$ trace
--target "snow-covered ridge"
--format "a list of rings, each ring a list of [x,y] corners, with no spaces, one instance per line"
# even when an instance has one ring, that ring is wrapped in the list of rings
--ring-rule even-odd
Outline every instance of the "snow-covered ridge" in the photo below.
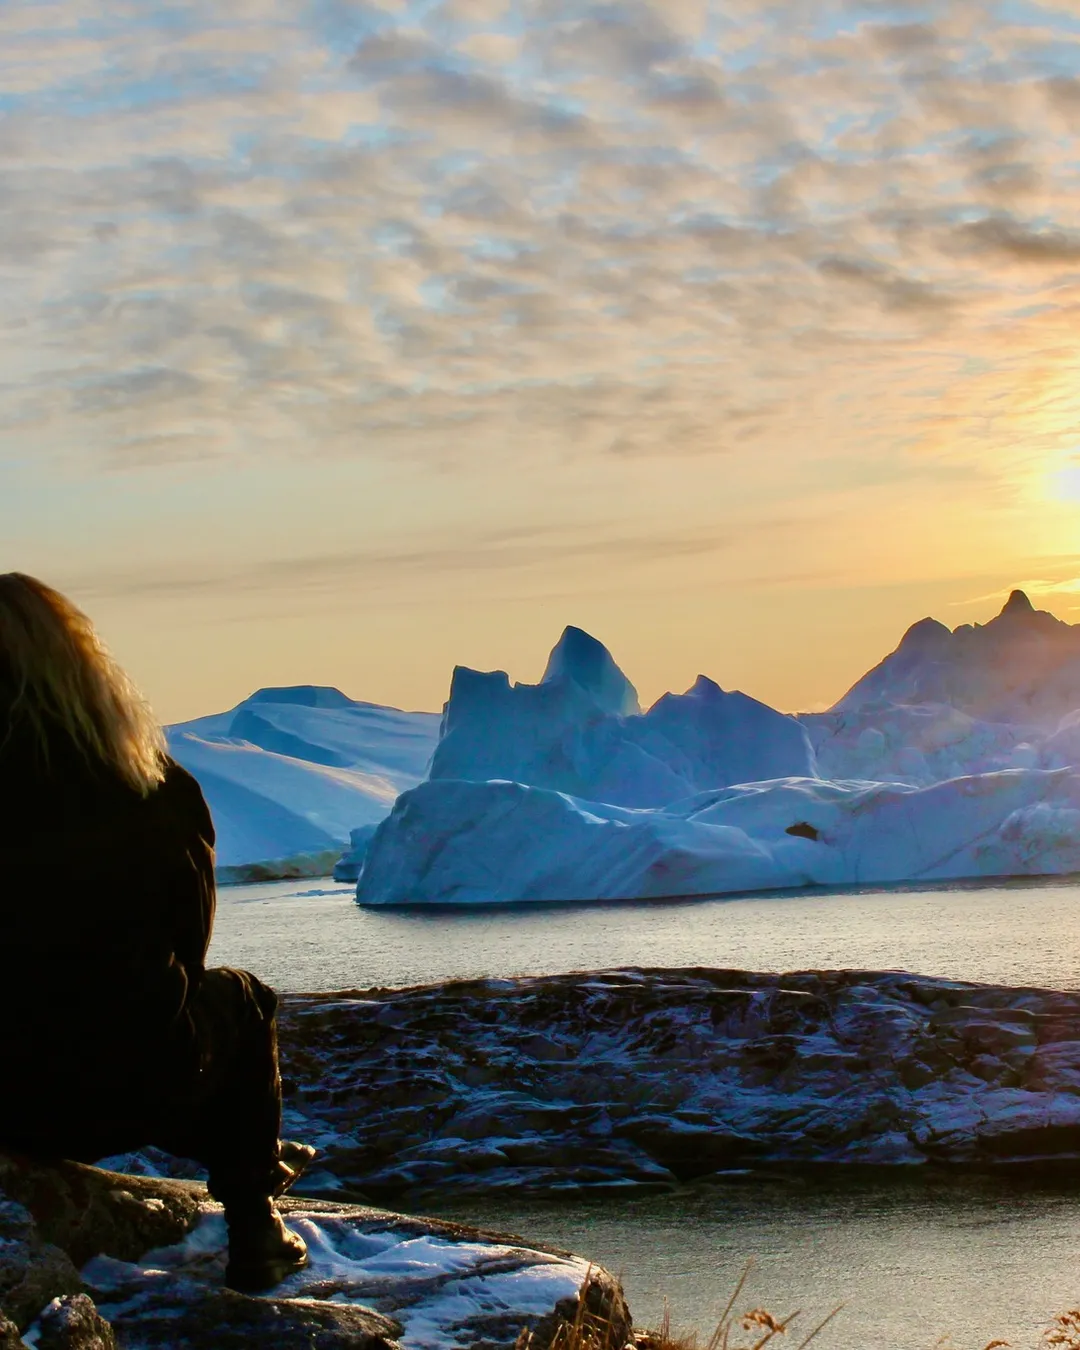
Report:
[[[438,735],[438,717],[353,701],[336,689],[302,686],[260,690],[230,711],[167,727],[169,753],[199,780],[211,809],[218,837],[218,866],[232,868],[271,861],[302,866],[303,858],[313,858],[316,869],[325,873],[355,827],[376,823],[387,814],[400,791],[422,780]]]

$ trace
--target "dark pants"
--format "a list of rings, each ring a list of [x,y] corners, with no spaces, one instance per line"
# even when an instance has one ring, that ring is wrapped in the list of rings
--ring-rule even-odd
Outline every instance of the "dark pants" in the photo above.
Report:
[[[163,1051],[135,1053],[125,1065],[125,1044],[108,1047],[112,1070],[72,1074],[62,1098],[49,1102],[50,1089],[14,1094],[11,1110],[0,1107],[0,1143],[33,1155],[63,1157],[89,1162],[111,1154],[153,1145],[208,1167],[210,1193],[227,1206],[242,1206],[269,1194],[276,1182],[281,1103],[275,1020],[277,998],[273,991],[247,972],[222,967],[206,971],[187,1009],[190,1021],[174,1044]],[[66,1080],[62,1066],[50,1076],[53,1084]]]

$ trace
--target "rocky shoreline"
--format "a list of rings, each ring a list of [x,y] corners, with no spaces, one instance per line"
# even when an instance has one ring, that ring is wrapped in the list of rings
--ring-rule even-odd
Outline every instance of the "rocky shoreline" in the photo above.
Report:
[[[988,986],[894,972],[805,972],[777,975],[698,968],[625,970],[285,998],[280,1033],[289,1133],[318,1144],[324,1156],[309,1184],[315,1193],[420,1203],[425,1195],[514,1189],[539,1195],[573,1189],[666,1188],[757,1168],[830,1165],[1073,1168],[1080,1157],[1080,993]]]
[[[547,1350],[560,1327],[581,1312],[607,1331],[602,1340],[616,1350],[633,1336],[630,1315],[617,1280],[567,1251],[445,1221],[412,1217],[363,1206],[288,1197],[280,1203],[288,1221],[308,1241],[311,1263],[263,1298],[237,1294],[223,1287],[226,1235],[221,1210],[196,1182],[136,1176],[67,1163],[46,1167],[0,1152],[0,1350],[176,1350],[212,1350],[269,1345],[284,1350],[495,1350],[520,1344],[523,1350]]]
[[[1080,1162],[1080,992],[990,986],[891,972],[801,972],[778,975],[696,968],[621,970],[285,997],[279,1020],[288,1135],[317,1144],[322,1154],[285,1210],[312,1252],[312,1263],[267,1297],[251,1299],[223,1289],[225,1233],[222,1217],[184,1161],[151,1152],[110,1161],[116,1171],[69,1164],[46,1167],[0,1153],[0,1350],[154,1350],[275,1344],[278,1350],[398,1350],[510,1350],[524,1328],[529,1350],[547,1350],[558,1327],[574,1315],[582,1287],[588,1311],[610,1324],[612,1350],[633,1338],[632,1323],[617,1281],[579,1256],[524,1239],[373,1207],[386,1202],[422,1209],[425,1199],[512,1192],[533,1195],[671,1190],[793,1168],[835,1168],[913,1177],[922,1169],[1059,1170],[1072,1180]]]

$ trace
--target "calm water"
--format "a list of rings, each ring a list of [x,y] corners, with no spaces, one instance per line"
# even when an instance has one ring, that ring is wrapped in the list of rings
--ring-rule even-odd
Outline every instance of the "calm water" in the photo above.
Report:
[[[741,1307],[764,1306],[778,1316],[802,1307],[801,1333],[775,1343],[792,1347],[838,1302],[846,1308],[813,1344],[825,1350],[981,1350],[995,1336],[1021,1347],[1039,1345],[1041,1329],[1055,1312],[1080,1305],[1080,1176],[1076,1192],[977,1179],[896,1177],[884,1182],[811,1183],[777,1179],[686,1190],[672,1196],[555,1202],[453,1201],[441,1213],[574,1249],[621,1273],[638,1325],[658,1322],[666,1295],[676,1325],[708,1333],[749,1256],[756,1261]],[[1063,883],[572,907],[427,912],[359,910],[350,888],[320,881],[223,889],[211,959],[249,967],[284,990],[323,990],[625,965],[712,965],[776,971],[813,967],[905,968],[919,973],[1003,983],[1080,988],[1080,885]]]
[[[657,1325],[667,1297],[674,1326],[709,1335],[750,1256],[755,1260],[738,1308],[763,1307],[779,1316],[803,1310],[788,1336],[773,1343],[791,1350],[841,1301],[845,1308],[813,1344],[823,1350],[928,1350],[942,1343],[954,1350],[982,1350],[993,1337],[1007,1340],[1016,1348],[1040,1345],[1041,1331],[1055,1312],[1080,1305],[1080,1198],[968,1180],[947,1183],[850,1184],[830,1188],[773,1181],[622,1202],[525,1204],[471,1202],[440,1208],[439,1213],[569,1247],[620,1274],[637,1325]]]
[[[219,963],[247,966],[284,991],[317,991],[632,965],[676,966],[697,965],[779,971],[813,968],[907,969],[919,973],[1000,983],[1080,987],[1080,885],[1021,882],[995,887],[775,896],[744,899],[646,902],[584,906],[529,906],[476,910],[381,910],[356,907],[352,887],[309,881],[222,888],[211,958]]]

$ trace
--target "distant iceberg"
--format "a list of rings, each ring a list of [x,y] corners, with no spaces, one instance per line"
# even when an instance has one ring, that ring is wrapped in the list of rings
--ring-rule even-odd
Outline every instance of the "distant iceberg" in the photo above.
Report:
[[[168,751],[199,780],[211,810],[217,833],[217,858],[222,879],[316,871],[326,873],[356,827],[376,824],[389,812],[399,792],[421,781],[438,737],[438,715],[407,712],[352,700],[336,689],[313,686],[262,689],[230,711],[167,727]]]
[[[963,624],[952,631],[934,619],[923,619],[908,630],[896,650],[860,679],[836,704],[834,711],[847,712],[873,704],[945,704],[984,722],[1034,725],[1048,731],[1056,727],[1062,718],[1080,708],[1080,625],[1067,624],[1046,611],[1036,610],[1025,593],[1014,589],[998,616],[986,624]]]
[[[541,683],[545,685],[575,683],[601,711],[624,717],[640,714],[641,710],[636,690],[618,666],[605,646],[580,628],[568,625],[550,655]]]
[[[511,683],[507,673],[455,668],[442,718],[357,702],[336,689],[316,686],[262,689],[230,711],[168,728],[170,751],[201,781],[215,819],[222,878],[336,871],[368,903],[614,898],[635,895],[726,893],[763,887],[1072,871],[1078,867],[1071,770],[1080,764],[1080,625],[1064,624],[1015,591],[990,623],[949,628],[930,618],[911,626],[897,648],[825,712],[790,716],[701,675],[685,694],[667,694],[642,713],[636,689],[602,643],[578,627],[565,628],[538,684]]]
[[[800,718],[810,737],[822,778],[852,778],[923,785],[962,775],[995,771],[1007,768],[1054,767],[1080,762],[1080,758],[1064,760],[1060,753],[1050,752],[1051,739],[1031,725],[987,722],[973,717],[947,704],[910,704],[872,703],[863,707],[841,708]],[[1056,743],[1064,749],[1067,736]]]
[[[896,649],[861,679],[827,712],[799,716],[813,743],[821,775],[926,784],[960,775],[1026,767],[1050,769],[1080,764],[1080,625],[1070,625],[1034,608],[1023,591],[1013,591],[1000,614],[985,625],[964,624],[953,630],[929,617],[911,626]]]

